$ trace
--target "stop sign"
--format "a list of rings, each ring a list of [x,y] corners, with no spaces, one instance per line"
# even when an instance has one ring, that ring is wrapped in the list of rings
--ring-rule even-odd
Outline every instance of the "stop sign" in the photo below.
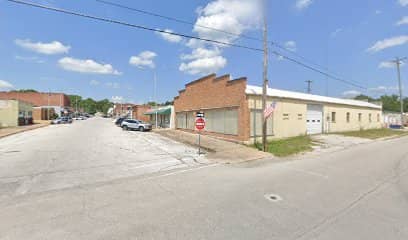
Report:
[[[196,129],[201,130],[203,130],[205,127],[205,122],[204,118],[197,118],[195,123]]]

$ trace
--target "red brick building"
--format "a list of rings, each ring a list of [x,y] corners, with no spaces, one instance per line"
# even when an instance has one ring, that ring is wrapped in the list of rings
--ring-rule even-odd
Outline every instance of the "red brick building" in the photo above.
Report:
[[[28,92],[19,92],[11,91],[9,92],[0,92],[0,99],[5,100],[13,99],[28,102],[34,105],[35,106],[53,106],[66,107],[70,106],[70,100],[68,96],[62,93],[50,93]]]
[[[174,105],[176,116],[176,128],[186,131],[195,131],[196,112],[205,112],[206,125],[203,133],[245,143],[252,143],[261,139],[264,116],[264,110],[262,104],[262,87],[249,85],[246,78],[231,80],[229,75],[218,77],[213,74],[186,84],[185,89],[179,92],[179,96],[175,98]],[[382,127],[381,118],[382,106],[376,104],[360,101],[308,94],[297,92],[268,88],[266,106],[273,108],[273,113],[267,119],[267,126],[266,133],[268,139],[275,139],[299,136],[309,134],[331,133],[349,131],[357,131],[361,129],[373,129]]]
[[[113,109],[113,115],[117,117],[121,116],[125,116],[144,121],[149,121],[151,117],[144,115],[144,114],[151,109],[151,106],[147,105],[140,105],[128,103],[119,104],[121,103],[115,103]]]
[[[207,124],[204,133],[239,141],[244,141],[248,140],[250,132],[250,115],[246,93],[247,82],[246,78],[231,80],[229,75],[217,77],[213,74],[186,84],[184,90],[179,91],[179,95],[174,100],[174,107],[176,115],[176,128],[189,131],[195,131],[195,113],[198,111],[204,111]]]
[[[151,109],[151,106],[147,105],[136,105],[134,106],[133,107],[132,118],[135,119],[140,120],[146,122],[150,121],[150,116],[144,114],[147,112]]]

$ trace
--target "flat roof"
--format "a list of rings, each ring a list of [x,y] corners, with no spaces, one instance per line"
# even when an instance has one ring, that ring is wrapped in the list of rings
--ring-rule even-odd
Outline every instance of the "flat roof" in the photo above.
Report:
[[[267,95],[271,97],[284,98],[301,100],[308,101],[323,103],[328,103],[345,105],[362,107],[378,109],[382,110],[382,106],[367,102],[355,100],[336,98],[317,95],[303,93],[276,89],[268,88]],[[251,95],[262,95],[262,87],[255,86],[251,85],[247,85],[246,90],[246,94]]]

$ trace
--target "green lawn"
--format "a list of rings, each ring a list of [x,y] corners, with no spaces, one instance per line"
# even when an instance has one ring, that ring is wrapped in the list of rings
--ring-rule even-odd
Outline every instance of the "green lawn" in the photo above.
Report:
[[[353,137],[357,137],[371,139],[375,139],[387,137],[408,135],[408,132],[403,131],[384,128],[380,129],[375,129],[356,131],[348,132],[334,133],[336,134]]]
[[[278,157],[284,157],[304,152],[311,151],[314,144],[313,145],[312,139],[308,136],[300,136],[296,137],[288,138],[286,139],[276,140],[268,142],[267,151]],[[262,150],[262,143],[258,143],[253,146],[261,150]]]

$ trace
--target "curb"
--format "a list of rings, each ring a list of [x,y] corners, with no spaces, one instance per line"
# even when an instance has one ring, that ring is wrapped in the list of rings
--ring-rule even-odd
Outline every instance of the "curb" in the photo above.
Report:
[[[0,135],[0,139],[3,138],[14,135],[25,132],[33,130],[38,129],[49,126],[50,125],[40,125],[42,126],[38,126],[34,128],[24,129],[17,131],[8,133],[4,135]]]

